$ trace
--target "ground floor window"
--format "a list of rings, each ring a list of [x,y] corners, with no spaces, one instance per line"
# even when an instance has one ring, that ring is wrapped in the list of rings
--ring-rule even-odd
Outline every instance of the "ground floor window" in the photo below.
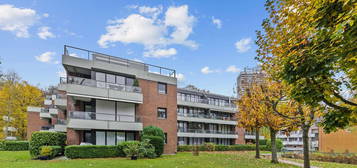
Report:
[[[137,133],[138,132],[126,131],[118,131],[98,130],[91,130],[89,131],[84,131],[83,134],[83,142],[92,144],[97,145],[115,145],[121,142],[125,141],[129,141],[136,140],[135,136]]]
[[[178,145],[202,145],[202,144],[210,142],[219,145],[234,145],[235,143],[235,139],[219,138],[202,138],[184,137],[178,137]]]

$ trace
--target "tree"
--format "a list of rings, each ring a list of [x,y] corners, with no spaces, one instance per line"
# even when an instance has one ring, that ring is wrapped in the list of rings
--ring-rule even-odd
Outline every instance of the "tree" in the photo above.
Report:
[[[266,79],[262,79],[262,82],[256,83],[251,86],[248,93],[247,92],[247,97],[243,97],[245,101],[245,104],[239,104],[239,109],[244,108],[242,109],[255,107],[254,116],[250,117],[263,117],[259,119],[261,126],[269,128],[270,132],[271,145],[272,155],[272,163],[278,163],[276,141],[276,135],[278,131],[283,130],[289,132],[294,129],[296,129],[295,120],[293,119],[287,119],[276,114],[273,108],[276,104],[280,104],[279,108],[275,109],[284,114],[290,113],[290,111],[294,111],[293,107],[289,105],[288,101],[285,101],[285,91],[283,85],[278,82],[274,82],[270,80]],[[240,116],[240,120],[247,122],[246,120],[253,120],[247,117],[246,111],[243,111],[244,116]],[[249,112],[252,113],[252,111]]]
[[[264,118],[264,114],[260,113],[260,104],[259,100],[256,96],[254,89],[257,89],[257,87],[248,87],[250,88],[246,88],[245,94],[237,101],[239,111],[237,117],[238,123],[238,127],[242,127],[250,131],[255,131],[256,153],[255,158],[260,158],[259,141],[259,131],[262,126],[263,128]]]
[[[356,100],[357,96],[357,51],[357,26],[356,22],[357,14],[357,6],[355,0],[268,0],[266,3],[266,9],[269,14],[269,18],[265,19],[262,25],[264,31],[257,31],[257,45],[259,46],[257,59],[261,62],[264,70],[274,77],[274,80],[280,80],[290,86],[289,96],[301,104],[308,105],[313,109],[319,106],[327,106],[327,110],[324,114],[322,124],[326,132],[334,131],[339,128],[343,128],[357,123],[357,104]]]
[[[27,127],[27,106],[41,106],[44,100],[43,95],[41,90],[34,86],[29,85],[26,81],[21,81],[19,76],[15,72],[10,72],[5,75],[1,82],[0,91],[0,127],[5,129],[3,137],[8,137],[9,133],[8,127],[12,127],[16,128],[16,133],[15,131],[14,136],[20,137],[22,139],[26,139]]]

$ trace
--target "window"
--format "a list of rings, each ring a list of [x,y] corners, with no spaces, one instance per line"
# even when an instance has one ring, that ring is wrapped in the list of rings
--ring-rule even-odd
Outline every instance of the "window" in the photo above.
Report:
[[[105,74],[100,72],[96,72],[96,79],[97,81],[101,81],[105,82]]]
[[[167,109],[165,108],[158,108],[157,113],[158,111],[158,118],[165,119],[167,118]]]
[[[167,136],[167,133],[164,133],[164,144],[167,144],[167,138],[168,140]]]
[[[163,83],[158,83],[158,92],[161,94],[167,94],[167,84]]]
[[[126,78],[126,85],[129,86],[133,86],[134,84],[134,79],[132,78]]]
[[[121,76],[116,76],[116,83],[121,85],[125,85],[125,77]]]
[[[115,83],[115,75],[107,74],[106,75],[106,82],[111,83]]]

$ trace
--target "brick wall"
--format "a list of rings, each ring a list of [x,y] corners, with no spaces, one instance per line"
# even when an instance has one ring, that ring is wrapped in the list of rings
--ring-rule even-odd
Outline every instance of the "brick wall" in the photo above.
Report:
[[[68,128],[67,129],[67,145],[79,145],[82,139],[82,133],[83,135],[82,131],[72,129]]]
[[[236,132],[238,135],[238,137],[235,141],[236,144],[245,144],[245,132],[244,128],[242,128],[236,127]]]
[[[50,120],[46,119],[41,119],[40,117],[40,113],[38,112],[27,112],[28,125],[27,126],[27,139],[29,140],[31,137],[32,133],[36,131],[40,131],[42,126],[50,126]]]
[[[137,116],[139,116],[144,126],[149,126],[151,125],[159,127],[166,133],[167,133],[168,141],[164,148],[164,154],[174,154],[177,150],[177,95],[176,91],[177,87],[176,85],[167,85],[167,89],[168,93],[166,94],[159,94],[157,88],[157,82],[139,79],[139,84],[142,89],[143,97],[143,104],[139,104],[137,107]],[[167,119],[158,119],[157,114],[157,107],[167,108]]]

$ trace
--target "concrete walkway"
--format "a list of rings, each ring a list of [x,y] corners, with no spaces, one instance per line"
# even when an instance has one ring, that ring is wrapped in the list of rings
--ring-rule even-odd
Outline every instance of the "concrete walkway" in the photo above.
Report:
[[[303,163],[298,163],[293,161],[287,160],[285,160],[279,159],[279,162],[282,163],[288,164],[301,167],[304,167]],[[313,168],[318,168],[320,167],[312,166],[310,167]]]

